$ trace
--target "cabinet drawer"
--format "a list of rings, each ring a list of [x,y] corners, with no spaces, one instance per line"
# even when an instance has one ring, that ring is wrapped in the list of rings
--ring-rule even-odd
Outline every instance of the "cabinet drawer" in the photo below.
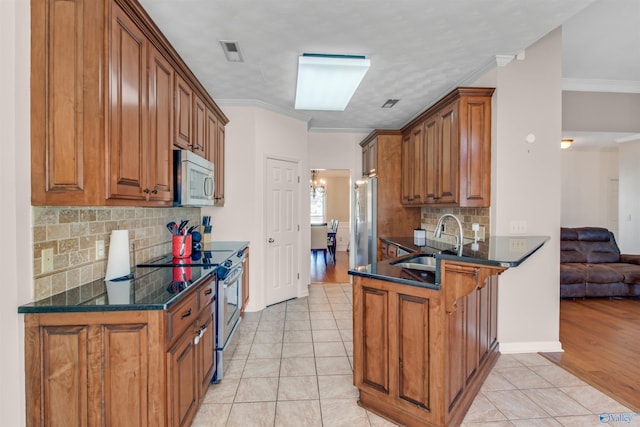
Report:
[[[207,279],[201,286],[198,292],[199,293],[198,304],[198,310],[200,311],[215,300],[215,288],[216,284],[215,275]]]
[[[176,338],[194,322],[197,316],[198,312],[196,293],[192,293],[188,296],[184,298],[186,299],[168,311],[168,324],[167,328],[168,332],[167,338],[169,344]]]

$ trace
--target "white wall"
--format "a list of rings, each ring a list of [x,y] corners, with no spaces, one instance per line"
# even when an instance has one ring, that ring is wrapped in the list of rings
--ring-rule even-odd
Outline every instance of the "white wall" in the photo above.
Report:
[[[0,350],[0,423],[4,426],[20,426],[25,424],[24,351],[23,342],[24,338],[23,317],[18,315],[17,307],[33,299],[30,198],[29,121],[29,84],[30,68],[29,27],[29,2],[24,0],[2,0],[0,4],[0,49],[3,59],[3,65],[0,69],[0,133],[3,154],[0,158],[0,198],[4,206],[0,210],[0,218],[6,226],[3,235],[3,243],[0,247],[0,270],[2,274],[2,297],[0,303],[0,340],[2,346]]]
[[[518,267],[507,270],[500,276],[498,319],[498,336],[501,352],[522,352],[559,351],[559,258],[560,190],[561,87],[562,41],[561,29],[557,29],[525,50],[525,60],[515,60],[497,70],[497,89],[495,95],[495,136],[492,153],[492,234],[509,235],[511,220],[522,220],[527,222],[527,235],[548,235],[552,238],[535,254]],[[532,132],[537,140],[532,144],[525,143],[525,138]]]
[[[619,232],[618,243],[622,253],[633,254],[640,254],[640,168],[637,167],[640,163],[640,141],[634,141],[621,144],[619,148]]]
[[[616,234],[617,230],[609,218],[611,212],[615,211],[615,221],[617,224],[618,199],[612,200],[610,196],[612,179],[617,185],[618,175],[618,150],[612,150],[605,151],[599,150],[579,151],[570,149],[561,150],[561,227],[576,227],[591,226],[608,228]]]
[[[307,132],[307,123],[262,108],[222,106],[222,109],[230,120],[226,128],[225,163],[225,206],[220,208],[203,208],[202,215],[208,214],[212,216],[214,240],[250,240],[250,299],[247,311],[256,311],[265,308],[264,279],[265,269],[265,215],[264,211],[265,173],[266,156],[298,161],[301,183],[307,183],[309,178]],[[307,187],[301,185],[299,196],[299,218],[301,229],[299,243],[300,253],[308,253],[310,245],[308,228],[309,220],[309,207]],[[310,281],[310,267],[307,257],[300,257],[299,262],[300,278],[298,296],[308,295],[307,285]]]

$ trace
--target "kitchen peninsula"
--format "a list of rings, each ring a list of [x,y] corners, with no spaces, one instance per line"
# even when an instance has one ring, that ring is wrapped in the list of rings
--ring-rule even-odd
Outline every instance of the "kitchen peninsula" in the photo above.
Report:
[[[469,407],[499,356],[497,336],[497,276],[508,268],[517,267],[541,247],[549,238],[544,236],[491,237],[488,241],[464,245],[461,256],[428,241],[426,246],[417,246],[408,238],[382,238],[383,242],[395,245],[413,253],[391,260],[383,261],[348,271],[353,276],[354,356],[354,382],[359,391],[359,405],[402,425],[419,426],[456,426],[461,423]],[[433,256],[433,269],[400,268],[399,264],[411,266],[409,261]]]

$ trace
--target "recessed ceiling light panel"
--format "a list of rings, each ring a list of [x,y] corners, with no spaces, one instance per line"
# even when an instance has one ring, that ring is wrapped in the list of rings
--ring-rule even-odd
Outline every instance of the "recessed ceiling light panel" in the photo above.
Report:
[[[231,40],[221,40],[220,43],[227,59],[230,62],[243,62],[243,57],[237,41]]]
[[[304,110],[344,111],[360,83],[364,77],[370,65],[370,61],[363,56],[312,54],[305,54],[299,57],[298,66],[298,78],[295,103],[295,109]]]

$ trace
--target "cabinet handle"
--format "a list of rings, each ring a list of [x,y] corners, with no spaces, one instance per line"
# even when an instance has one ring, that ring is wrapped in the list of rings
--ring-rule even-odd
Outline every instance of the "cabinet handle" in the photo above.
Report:
[[[158,190],[154,188],[154,190],[152,190],[153,195],[154,194],[158,194]]]
[[[209,295],[214,291],[210,288],[208,289],[204,292],[204,295]]]
[[[190,308],[188,311],[181,315],[181,319],[184,319],[190,316],[192,312],[192,311]]]
[[[151,191],[147,188],[146,188],[142,191],[146,194],[147,194]]]

